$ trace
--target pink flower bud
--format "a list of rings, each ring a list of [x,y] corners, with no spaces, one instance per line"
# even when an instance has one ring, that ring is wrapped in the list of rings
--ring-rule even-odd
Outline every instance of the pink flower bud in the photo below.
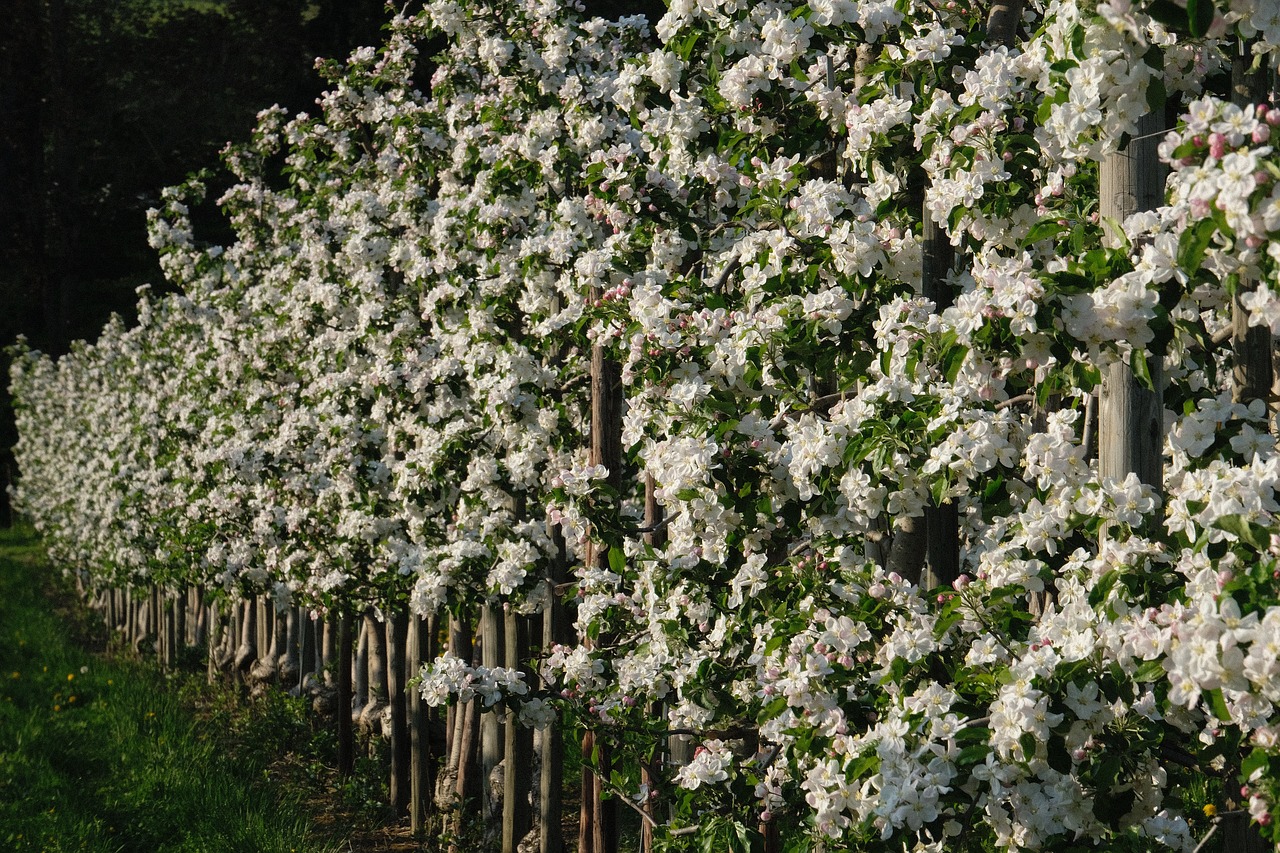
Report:
[[[1256,127],[1252,134],[1252,140],[1254,144],[1264,144],[1269,140],[1270,134],[1270,126],[1263,124]]]
[[[1210,156],[1216,159],[1220,159],[1224,156],[1226,147],[1226,140],[1223,134],[1219,133],[1212,133],[1209,138]]]

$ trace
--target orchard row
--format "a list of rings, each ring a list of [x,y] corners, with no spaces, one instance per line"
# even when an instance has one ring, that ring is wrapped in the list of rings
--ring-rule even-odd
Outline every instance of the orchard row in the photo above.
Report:
[[[1269,104],[1280,18],[1267,4],[1112,0],[938,5],[920,0],[675,0],[661,19],[586,20],[561,3],[434,0],[392,19],[384,45],[323,66],[332,85],[312,116],[264,110],[251,143],[226,152],[233,187],[219,199],[235,237],[212,246],[190,226],[205,180],[169,190],[149,225],[174,295],[142,297],[140,318],[57,360],[23,352],[12,373],[20,423],[18,500],[64,566],[78,572],[124,622],[123,588],[199,598],[207,623],[254,631],[256,599],[274,602],[278,652],[311,636],[349,706],[353,618],[363,613],[368,661],[386,644],[392,704],[421,653],[413,701],[441,707],[447,738],[434,744],[443,821],[506,759],[501,844],[514,851],[539,801],[542,850],[556,851],[559,738],[584,737],[581,853],[614,850],[619,807],[639,813],[645,846],[860,850],[1190,850],[1211,830],[1203,806],[1244,814],[1269,834],[1280,786],[1280,571],[1272,351],[1280,320],[1280,159],[1269,140],[1280,113]]]

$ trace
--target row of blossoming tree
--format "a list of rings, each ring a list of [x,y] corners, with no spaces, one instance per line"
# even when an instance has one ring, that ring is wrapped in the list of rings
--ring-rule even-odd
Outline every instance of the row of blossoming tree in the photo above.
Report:
[[[352,615],[364,613],[361,689],[396,701],[425,653],[412,699],[449,708],[435,755],[441,788],[467,797],[505,754],[503,848],[512,851],[530,824],[530,788],[541,794],[541,850],[557,850],[560,737],[583,737],[582,853],[615,849],[618,803],[640,813],[645,845],[668,849],[1191,850],[1206,830],[1203,805],[1243,812],[1268,835],[1280,792],[1280,471],[1272,425],[1271,338],[1280,328],[1280,160],[1269,141],[1280,110],[1269,106],[1270,60],[1280,45],[1280,9],[1270,3],[1152,0],[978,4],[916,0],[675,0],[651,32],[644,19],[586,20],[561,3],[435,0],[393,18],[386,43],[327,68],[333,85],[314,116],[264,111],[252,143],[227,152],[236,185],[220,199],[235,239],[212,246],[191,231],[187,206],[203,199],[201,180],[169,191],[150,231],[176,295],[143,299],[137,327],[116,324],[58,361],[27,352],[15,364],[22,508],[121,625],[175,621],[152,602],[146,619],[121,594],[195,602],[224,661],[288,670],[293,648],[330,667],[350,703]],[[542,784],[534,786],[528,727],[537,728]],[[333,637],[310,630],[306,617],[333,616]]]

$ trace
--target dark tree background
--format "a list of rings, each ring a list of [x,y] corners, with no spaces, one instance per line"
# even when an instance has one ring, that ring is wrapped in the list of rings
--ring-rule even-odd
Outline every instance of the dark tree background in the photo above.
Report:
[[[258,111],[278,102],[292,113],[312,110],[324,84],[314,69],[316,56],[344,60],[354,47],[381,43],[381,28],[388,15],[381,0],[8,0],[9,12],[0,33],[0,349],[24,334],[33,348],[58,356],[76,339],[93,340],[112,312],[132,318],[139,285],[166,288],[154,253],[146,244],[145,211],[157,204],[161,188],[181,182],[190,172],[218,166],[218,152],[227,142],[248,139]],[[8,449],[15,439],[7,387],[7,359],[0,360],[0,490],[13,476]],[[588,0],[587,13],[611,18],[640,12],[655,20],[664,10],[663,0]],[[193,214],[198,232],[216,237],[222,232],[213,208]],[[0,524],[7,523],[7,501],[0,491]]]
[[[132,317],[139,285],[165,286],[154,252],[147,246],[144,211],[158,203],[159,191],[195,170],[217,166],[219,150],[228,142],[248,138],[259,110],[278,102],[292,112],[311,111],[323,85],[313,66],[315,56],[343,59],[355,46],[378,43],[386,14],[381,0],[9,0],[5,26],[0,28],[0,348],[24,334],[33,347],[57,356],[75,339],[93,339],[112,312]],[[13,474],[8,449],[15,439],[7,390],[0,395],[0,487],[7,486]],[[1,360],[0,386],[7,387],[7,358]],[[7,502],[0,492],[0,523],[7,522]],[[212,220],[205,233],[218,233]]]
[[[343,59],[353,46],[378,43],[385,14],[381,0],[14,0],[0,43],[0,342],[25,333],[37,349],[60,354],[72,339],[93,337],[112,311],[131,314],[139,284],[163,285],[156,260],[145,239],[145,210],[157,202],[159,190],[199,168],[217,166],[217,152],[229,141],[248,137],[257,111],[276,102],[295,112],[310,110],[323,85],[313,69],[316,55]]]

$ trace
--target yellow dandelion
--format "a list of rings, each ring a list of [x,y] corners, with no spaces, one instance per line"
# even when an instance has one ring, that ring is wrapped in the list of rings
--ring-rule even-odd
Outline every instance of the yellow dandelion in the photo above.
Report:
[[[70,681],[74,680],[75,675],[73,674],[75,673],[69,673],[67,676],[67,680]]]
[[[1215,816],[1217,812],[1217,808],[1214,804],[1211,803],[1204,805],[1203,810],[1204,815],[1211,818]]]

